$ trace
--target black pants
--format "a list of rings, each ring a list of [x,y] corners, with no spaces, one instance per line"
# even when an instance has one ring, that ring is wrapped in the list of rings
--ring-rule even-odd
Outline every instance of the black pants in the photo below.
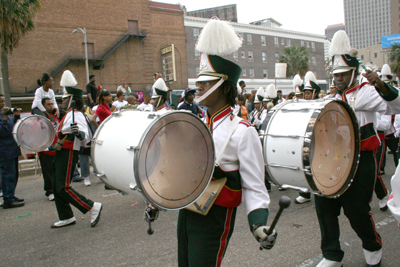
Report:
[[[58,214],[60,220],[65,220],[73,217],[73,212],[70,205],[71,204],[81,211],[84,214],[88,212],[92,208],[94,203],[90,199],[86,199],[85,197],[74,190],[70,185],[74,170],[78,161],[78,156],[79,152],[74,150],[66,149],[62,149],[56,152],[53,163],[53,190],[55,198],[55,202]]]
[[[216,205],[213,205],[206,217],[205,216],[183,209],[179,211],[177,234],[178,238],[178,267],[216,267],[220,266],[229,242],[231,236],[233,232],[237,208],[227,208]]]
[[[39,152],[39,158],[41,166],[44,183],[44,187],[45,195],[48,196],[53,193],[52,182],[52,165],[54,157],[54,156],[46,154],[41,152],[40,154]]]
[[[377,168],[377,176],[375,184],[375,188],[374,190],[376,195],[378,199],[382,200],[388,193],[388,192],[382,178],[380,174],[381,167],[384,157],[386,153],[386,147],[385,140],[381,140],[381,146],[377,148],[376,156]]]
[[[321,247],[324,259],[341,262],[345,253],[341,250],[339,240],[340,232],[338,218],[342,207],[346,216],[349,220],[352,227],[362,241],[362,246],[365,250],[372,251],[379,251],[382,247],[381,238],[376,231],[369,203],[372,198],[376,176],[375,160],[373,151],[362,151],[358,168],[352,184],[338,199],[332,199],[323,197],[315,196],[315,204],[321,232]]]
[[[398,162],[399,160],[398,156],[396,152],[397,152],[399,142],[399,138],[391,138],[389,139],[385,139],[386,147],[388,147],[392,153],[393,155],[394,162],[396,167],[398,166]],[[384,153],[384,158],[382,163],[381,170],[384,170],[386,165],[386,153]]]

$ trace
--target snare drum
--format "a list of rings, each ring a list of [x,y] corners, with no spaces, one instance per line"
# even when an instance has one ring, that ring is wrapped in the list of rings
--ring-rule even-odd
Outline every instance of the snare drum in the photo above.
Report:
[[[350,106],[345,101],[330,99],[322,100],[298,101],[287,101],[271,109],[262,127],[263,151],[267,171],[273,183],[331,198],[340,196],[350,185],[357,170],[360,151],[360,136],[358,122],[354,113]]]
[[[173,111],[161,114],[129,110],[124,110],[112,114],[97,129],[92,140],[92,158],[94,171],[103,182],[115,189],[143,197],[152,204],[161,208],[171,210],[183,208],[193,203],[203,192],[211,180],[214,168],[214,146],[211,134],[206,126],[200,119],[189,112],[181,111]]]
[[[28,150],[32,152],[39,152],[44,150],[48,148],[53,142],[55,137],[55,133],[54,126],[50,120],[42,116],[36,115],[31,115],[17,121],[14,126],[12,133],[15,141],[22,148]]]

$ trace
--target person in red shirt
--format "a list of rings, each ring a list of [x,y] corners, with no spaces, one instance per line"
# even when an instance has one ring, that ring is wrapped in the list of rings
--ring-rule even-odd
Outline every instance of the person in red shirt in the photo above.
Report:
[[[52,165],[55,154],[55,151],[43,151],[38,153],[43,175],[45,195],[47,196],[49,201],[54,201],[54,195],[52,185],[52,176],[53,174],[52,169]],[[60,121],[55,114],[53,99],[46,97],[41,100],[42,105],[47,110],[44,113],[48,119],[52,122],[54,128],[57,129]],[[57,135],[55,135],[54,144],[58,141]],[[51,115],[54,118],[50,118]]]
[[[110,110],[110,108],[108,104],[112,102],[112,96],[110,92],[105,89],[100,92],[99,97],[99,105],[96,110],[91,119],[91,121],[96,127],[97,128],[99,126],[95,119],[98,117],[100,121],[100,125],[109,115],[110,117],[112,110]]]

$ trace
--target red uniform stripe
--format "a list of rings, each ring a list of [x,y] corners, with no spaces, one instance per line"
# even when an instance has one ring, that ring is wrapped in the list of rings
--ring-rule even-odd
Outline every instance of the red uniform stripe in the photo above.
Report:
[[[230,226],[232,219],[233,208],[228,208],[226,218],[225,224],[224,231],[221,237],[220,242],[220,246],[219,251],[217,257],[217,267],[221,266],[222,259],[227,246],[228,240],[227,238],[230,231]]]
[[[372,216],[372,212],[369,212],[370,218],[371,218],[371,222],[373,226],[375,235],[376,237],[376,241],[380,243],[382,246],[382,242],[380,237],[379,236],[379,235],[376,230],[374,221]]]

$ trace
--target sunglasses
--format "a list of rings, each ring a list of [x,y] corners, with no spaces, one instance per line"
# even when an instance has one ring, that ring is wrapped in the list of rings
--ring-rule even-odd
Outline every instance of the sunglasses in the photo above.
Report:
[[[207,87],[210,86],[211,82],[209,81],[200,81],[195,83],[196,87],[199,87],[201,84],[203,87]]]

